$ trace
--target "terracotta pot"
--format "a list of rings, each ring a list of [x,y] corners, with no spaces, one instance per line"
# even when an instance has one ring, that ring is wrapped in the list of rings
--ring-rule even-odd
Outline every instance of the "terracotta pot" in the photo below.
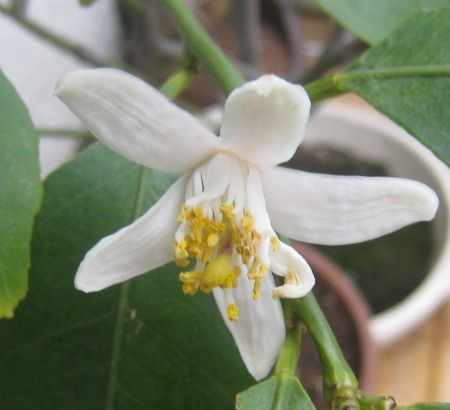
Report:
[[[313,269],[317,282],[314,291],[318,301],[322,308],[348,361],[358,378],[362,390],[369,393],[373,390],[377,371],[377,351],[373,340],[369,332],[370,312],[369,308],[363,297],[349,279],[342,269],[314,247],[294,241],[292,245],[308,262]],[[317,406],[325,406],[325,401],[316,397],[322,397],[322,378],[318,357],[309,338],[304,337],[300,362],[300,375],[303,383],[315,400]]]

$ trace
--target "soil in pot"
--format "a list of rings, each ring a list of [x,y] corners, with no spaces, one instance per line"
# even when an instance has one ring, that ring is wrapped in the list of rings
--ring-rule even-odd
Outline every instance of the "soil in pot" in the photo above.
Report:
[[[404,228],[398,231],[364,243],[336,247],[328,246],[320,246],[321,251],[338,263],[357,285],[366,297],[374,313],[378,313],[395,305],[411,293],[424,279],[431,265],[433,240],[430,222],[421,222]],[[345,175],[387,176],[386,170],[378,164],[364,162],[338,150],[325,147],[317,147],[313,150],[302,148],[286,166],[311,172]]]

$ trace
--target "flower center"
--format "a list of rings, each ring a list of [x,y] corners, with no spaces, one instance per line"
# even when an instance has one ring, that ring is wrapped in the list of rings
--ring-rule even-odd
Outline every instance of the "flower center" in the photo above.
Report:
[[[229,320],[234,321],[239,319],[239,308],[234,300],[232,289],[237,287],[240,280],[253,280],[252,298],[256,301],[260,299],[262,282],[270,267],[269,252],[276,251],[280,246],[279,240],[273,231],[265,211],[264,201],[258,173],[251,166],[228,155],[220,153],[193,173],[186,190],[187,198],[181,209],[178,218],[180,224],[175,236],[174,251],[175,260],[178,265],[184,267],[195,261],[194,269],[182,272],[179,277],[183,285],[183,292],[188,295],[193,295],[200,291],[207,293],[218,288],[224,292],[228,305],[227,311]]]

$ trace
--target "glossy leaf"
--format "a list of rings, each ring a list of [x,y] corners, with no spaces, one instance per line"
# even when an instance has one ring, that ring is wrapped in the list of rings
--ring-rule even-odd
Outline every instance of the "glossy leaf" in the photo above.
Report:
[[[237,410],[289,410],[294,409],[311,410],[315,409],[314,405],[296,377],[285,374],[277,374],[251,387],[237,396],[236,405]]]
[[[345,88],[358,94],[411,133],[443,160],[450,164],[450,136],[449,132],[450,116],[449,104],[450,98],[450,48],[448,40],[450,13],[450,8],[444,11],[430,12],[420,12],[406,23],[387,40],[364,54],[349,70]]]
[[[448,32],[450,17],[450,8],[435,12],[420,12],[395,31],[389,39],[378,44],[358,59],[346,72],[333,75],[306,85],[307,92],[315,102],[333,95],[351,91],[356,93],[400,125],[433,151],[440,159],[450,165],[450,139],[449,135],[450,112],[448,108],[450,99],[450,48],[448,40]]]
[[[39,209],[42,191],[40,179],[38,152],[38,137],[25,106],[11,84],[0,70],[0,318],[11,318],[14,314],[14,308],[25,296],[28,285],[28,272],[30,264],[30,247],[34,218]]]
[[[390,33],[404,22],[408,18],[420,10],[435,10],[450,5],[450,0],[345,0],[316,0],[319,6],[328,14],[334,18],[342,25],[359,38],[372,45],[387,37]]]
[[[397,410],[450,410],[450,403],[420,403],[416,404],[407,406],[398,406],[394,408]]]
[[[73,282],[74,273],[85,252],[103,236],[130,222],[133,217],[149,206],[173,182],[173,177],[142,169],[97,144],[49,177],[46,183],[46,194],[33,239],[33,265],[28,299],[18,308],[16,320],[0,323],[0,383],[2,395],[2,408],[21,409],[169,409],[232,409],[235,394],[252,383],[211,296],[202,294],[191,297],[183,295],[178,278],[178,268],[170,264],[125,284],[98,293],[84,294],[74,289]]]

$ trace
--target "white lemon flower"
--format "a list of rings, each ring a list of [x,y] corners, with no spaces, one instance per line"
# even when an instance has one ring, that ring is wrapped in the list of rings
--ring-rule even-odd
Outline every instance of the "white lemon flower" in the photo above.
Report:
[[[292,156],[303,138],[310,108],[310,101],[304,89],[272,75],[266,75],[235,90],[227,99],[219,138],[149,85],[131,75],[112,69],[97,69],[70,73],[59,82],[56,93],[85,124],[98,139],[113,150],[142,165],[159,170],[183,173],[154,206],[132,224],[103,239],[87,253],[76,274],[75,286],[86,292],[97,291],[147,272],[173,260],[183,267],[195,260],[194,269],[181,272],[180,277],[184,294],[192,295],[200,291],[213,293],[219,309],[249,371],[257,380],[266,376],[275,361],[285,337],[284,319],[278,298],[299,298],[308,293],[314,285],[314,276],[304,258],[277,238],[275,231],[294,239],[321,244],[346,244],[371,239],[417,221],[432,219],[439,203],[433,191],[418,182],[393,178],[342,177],[313,174],[277,167]],[[284,284],[275,287],[273,274],[284,277]]]

